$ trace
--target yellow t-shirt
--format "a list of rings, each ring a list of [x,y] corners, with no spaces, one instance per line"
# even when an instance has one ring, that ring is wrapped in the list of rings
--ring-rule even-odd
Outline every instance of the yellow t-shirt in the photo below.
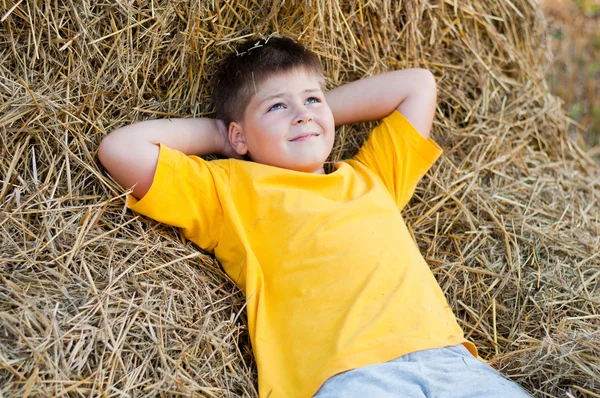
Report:
[[[131,196],[129,205],[133,210],[162,222],[182,228],[185,236],[206,250],[213,252],[225,270],[246,294],[249,332],[258,368],[259,396],[264,397],[311,397],[327,379],[338,373],[366,365],[388,361],[409,352],[464,343],[475,356],[475,347],[464,339],[463,334],[435,279],[411,237],[399,211],[409,200],[418,182],[443,151],[432,140],[423,138],[400,113],[396,112],[383,119],[354,159],[338,163],[335,171],[327,175],[304,173],[236,159],[208,161],[161,146],[155,178],[150,190],[139,203]]]

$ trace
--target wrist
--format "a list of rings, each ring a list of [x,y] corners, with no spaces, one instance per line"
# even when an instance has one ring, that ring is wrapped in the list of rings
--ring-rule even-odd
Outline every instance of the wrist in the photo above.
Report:
[[[185,146],[172,148],[181,151],[187,155],[205,156],[211,154],[220,154],[222,146],[221,140],[217,124],[215,119],[207,118],[187,118],[185,119],[179,119],[182,123],[176,127],[180,128],[177,132],[185,134]]]
[[[229,145],[228,132],[227,128],[224,122],[220,119],[214,119],[215,127],[215,132],[214,136],[215,142],[215,153],[221,155],[226,156],[227,152],[227,149]]]

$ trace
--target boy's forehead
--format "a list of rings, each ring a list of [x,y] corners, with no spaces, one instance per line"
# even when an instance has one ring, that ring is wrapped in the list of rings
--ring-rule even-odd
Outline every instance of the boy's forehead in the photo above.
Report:
[[[302,90],[319,91],[323,89],[323,78],[315,72],[301,68],[296,68],[290,70],[274,73],[266,77],[260,82],[254,85],[254,96],[259,98],[259,99],[275,95],[278,93],[283,93],[287,91],[300,89]]]

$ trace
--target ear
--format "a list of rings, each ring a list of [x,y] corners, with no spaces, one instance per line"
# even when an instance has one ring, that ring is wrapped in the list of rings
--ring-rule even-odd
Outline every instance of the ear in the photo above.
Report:
[[[248,151],[245,140],[243,132],[243,128],[239,122],[232,121],[229,125],[228,137],[231,144],[236,153],[240,155],[245,155]]]

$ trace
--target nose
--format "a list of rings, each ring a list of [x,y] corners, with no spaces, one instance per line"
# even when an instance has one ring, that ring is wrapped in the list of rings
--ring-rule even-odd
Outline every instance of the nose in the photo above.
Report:
[[[293,124],[296,125],[300,125],[308,123],[313,121],[313,116],[308,110],[304,109],[295,117]]]

